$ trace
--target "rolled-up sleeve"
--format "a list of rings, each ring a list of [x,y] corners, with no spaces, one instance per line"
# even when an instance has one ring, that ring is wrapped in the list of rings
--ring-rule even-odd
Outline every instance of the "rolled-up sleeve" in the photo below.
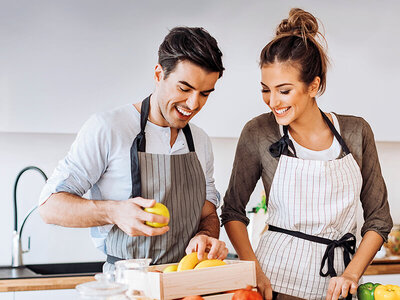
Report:
[[[103,119],[98,115],[94,115],[83,125],[65,158],[59,162],[52,175],[48,180],[41,193],[39,200],[39,205],[43,204],[53,193],[62,192],[66,192],[80,196],[82,196],[94,185],[105,171],[107,164],[107,158],[109,150],[107,135],[107,127]]]
[[[249,218],[247,218],[245,208],[256,185],[261,175],[261,164],[260,155],[258,149],[259,142],[257,133],[249,121],[245,126],[240,136],[237,147],[231,175],[229,185],[224,198],[224,202],[222,207],[221,220],[221,224],[223,225],[228,222],[236,220],[242,222],[247,226],[249,223]]]
[[[387,242],[388,235],[393,225],[388,202],[388,196],[386,186],[381,171],[373,133],[368,123],[364,120],[363,133],[363,143],[362,166],[361,170],[363,181],[361,193],[360,197],[363,209],[364,223],[361,229],[361,235],[363,236],[368,231],[375,231]]]

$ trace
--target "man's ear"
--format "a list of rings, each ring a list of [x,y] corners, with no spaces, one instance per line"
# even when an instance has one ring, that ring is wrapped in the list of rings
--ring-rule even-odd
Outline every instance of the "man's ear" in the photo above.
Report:
[[[161,65],[159,64],[158,63],[155,67],[154,78],[156,82],[157,83],[164,79],[164,72]]]
[[[319,88],[320,84],[320,80],[321,81],[319,76],[316,76],[309,86],[309,91],[311,98],[317,97],[315,96],[317,95]]]

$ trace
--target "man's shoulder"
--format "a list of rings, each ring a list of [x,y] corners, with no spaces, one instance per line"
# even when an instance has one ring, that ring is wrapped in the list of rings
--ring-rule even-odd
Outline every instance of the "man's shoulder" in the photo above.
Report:
[[[131,104],[125,104],[116,107],[110,110],[96,113],[95,116],[98,118],[107,122],[111,122],[122,121],[133,119],[139,119],[140,114],[136,111],[138,113],[135,113],[135,107]]]
[[[107,128],[117,128],[129,126],[130,127],[135,124],[139,124],[139,118],[140,116],[138,112],[136,115],[134,106],[131,104],[126,104],[114,108],[108,111],[98,112],[94,114],[89,118],[88,122],[94,124],[95,126]]]
[[[190,122],[189,124],[192,134],[194,138],[199,137],[205,139],[209,139],[209,137],[207,133],[201,128],[199,126],[195,124]]]
[[[88,119],[83,125],[79,131],[79,135],[88,135],[86,134],[97,136],[110,137],[116,135],[120,135],[126,132],[133,132],[140,129],[140,117],[136,117],[133,105],[131,104],[125,104],[108,111],[98,112],[91,115]]]

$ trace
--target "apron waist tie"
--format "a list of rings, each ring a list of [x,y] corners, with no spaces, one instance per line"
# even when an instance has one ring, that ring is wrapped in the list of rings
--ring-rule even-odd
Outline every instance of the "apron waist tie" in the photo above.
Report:
[[[342,247],[345,267],[347,267],[350,262],[350,255],[355,253],[356,240],[355,236],[351,233],[346,233],[343,237],[338,240],[333,240],[303,233],[298,231],[294,231],[285,229],[271,225],[269,225],[267,230],[271,231],[283,233],[303,239],[314,242],[327,245],[326,250],[323,256],[321,263],[320,272],[320,276],[325,277],[329,276],[334,277],[338,276],[335,269],[333,265],[334,259],[334,249],[338,247]],[[324,274],[323,269],[327,262],[327,270]]]
[[[115,264],[115,262],[122,260],[124,259],[120,258],[110,255],[107,254],[106,262],[111,264]]]

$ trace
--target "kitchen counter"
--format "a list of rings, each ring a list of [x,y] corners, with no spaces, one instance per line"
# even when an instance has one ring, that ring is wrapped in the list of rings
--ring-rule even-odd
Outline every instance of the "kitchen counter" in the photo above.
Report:
[[[73,276],[38,278],[7,279],[0,280],[0,292],[27,291],[47,290],[66,289],[74,289],[76,285],[94,280],[94,276],[90,275],[91,276]],[[365,275],[397,274],[400,274],[400,257],[391,257],[393,258],[378,259],[374,259],[370,266],[369,265],[364,274]]]
[[[0,292],[25,291],[45,290],[62,289],[74,289],[76,285],[90,281],[94,281],[94,276],[75,276],[71,277],[63,277],[41,278],[12,279],[0,280]]]
[[[371,264],[372,265],[369,265],[364,274],[365,275],[371,275],[392,274],[400,274],[400,256],[392,256],[394,257],[390,257],[381,259],[374,259]]]

